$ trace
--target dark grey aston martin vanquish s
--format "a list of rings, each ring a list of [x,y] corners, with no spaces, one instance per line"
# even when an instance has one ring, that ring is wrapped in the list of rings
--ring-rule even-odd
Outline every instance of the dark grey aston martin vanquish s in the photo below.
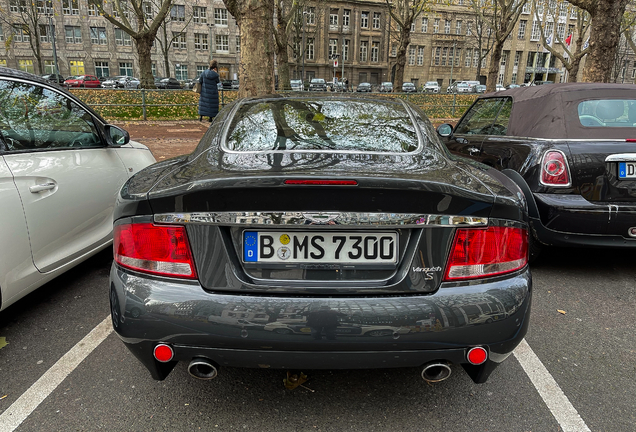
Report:
[[[111,272],[110,299],[114,328],[126,345],[158,381],[166,377],[179,360],[188,362],[188,372],[199,379],[215,378],[220,366],[301,369],[421,367],[424,380],[441,381],[450,375],[452,364],[461,365],[475,382],[481,383],[511,353],[527,332],[531,299],[531,277],[527,262],[527,213],[524,195],[502,172],[450,155],[425,116],[416,106],[400,101],[334,97],[272,97],[239,100],[222,111],[192,154],[153,165],[133,177],[121,190],[115,216],[114,243],[115,260]]]

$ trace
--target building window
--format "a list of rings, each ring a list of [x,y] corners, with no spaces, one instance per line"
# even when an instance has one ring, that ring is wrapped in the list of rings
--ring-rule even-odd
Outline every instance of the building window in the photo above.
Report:
[[[454,64],[457,68],[458,67],[460,66],[461,52],[461,48],[456,48],[454,54]]]
[[[344,42],[343,49],[343,61],[349,61],[349,52],[350,40],[346,39]]]
[[[373,29],[380,29],[381,25],[380,21],[381,15],[379,12],[374,12],[373,15]]]
[[[415,32],[415,22],[413,22],[411,23],[410,32]]]
[[[81,27],[77,26],[65,26],[65,38],[67,44],[81,44],[82,42]]]
[[[0,42],[4,41],[4,37],[2,25],[0,25]]]
[[[314,60],[315,56],[315,51],[314,47],[315,43],[315,39],[313,38],[309,38],[307,39],[306,50],[306,56],[308,60]]]
[[[445,20],[444,29],[444,34],[450,34],[451,26],[451,20]]]
[[[434,20],[434,24],[433,33],[435,34],[439,33],[439,26],[440,20],[439,18],[435,18]]]
[[[441,49],[440,47],[436,47],[435,49],[434,47],[434,64],[435,66],[439,66],[440,64],[440,55]]]
[[[53,60],[45,60],[44,63],[44,72],[47,74],[51,74],[55,73],[56,69],[55,68],[55,61]]]
[[[554,23],[552,22],[547,22],[544,27],[544,36],[546,39],[553,34]]]
[[[481,67],[484,68],[486,67],[487,63],[487,50],[483,49],[482,50],[481,58],[482,57],[481,63]]]
[[[121,46],[131,46],[132,44],[131,36],[125,32],[121,29],[117,28],[115,28],[115,35],[116,45]]]
[[[226,9],[220,8],[215,8],[215,25],[223,26],[227,26],[228,24],[228,14]]]
[[[578,14],[576,6],[570,5],[570,19],[576,19],[578,18]]]
[[[360,42],[360,46],[359,61],[361,62],[365,62],[367,61],[368,51],[368,41],[362,41]]]
[[[241,40],[239,35],[237,35],[236,38],[235,43],[236,41],[236,53],[240,53],[241,49]]]
[[[105,62],[96,61],[95,64],[95,72],[97,77],[106,77],[110,76],[109,70],[109,66],[108,62],[103,61]]]
[[[328,49],[329,58],[335,58],[334,55],[338,54],[338,40],[336,39],[329,39],[329,51]]]
[[[186,33],[172,32],[173,39],[172,43],[172,47],[175,49],[186,49],[187,45],[186,44]]]
[[[501,73],[500,72],[497,83],[499,84],[503,84],[504,80],[504,75],[505,74]]]
[[[207,50],[209,49],[208,40],[208,34],[202,33],[195,33],[194,36],[194,44],[195,50]]]
[[[368,28],[369,24],[369,12],[362,12],[361,15],[361,28]]]
[[[525,35],[527,23],[527,20],[521,20],[519,21],[518,34],[518,39],[522,40],[525,39]]]
[[[525,3],[523,6],[522,10],[522,14],[530,14],[531,3]]]
[[[391,48],[391,55],[392,57],[396,57],[397,55],[397,47],[396,45],[392,45]]]
[[[503,66],[505,66],[506,65],[509,54],[509,51],[503,51],[502,53],[500,65]]]
[[[329,22],[330,30],[337,30],[338,26],[338,10],[332,10],[330,11]]]
[[[409,47],[409,53],[408,62],[409,66],[413,66],[415,65],[415,61],[416,49],[415,47]]]
[[[447,59],[448,53],[448,47],[443,47],[442,50],[441,62],[441,66],[446,66]]]
[[[18,60],[18,69],[25,72],[34,73],[34,71],[33,60],[24,60],[20,59],[22,60]]]
[[[203,24],[207,23],[207,9],[208,8],[204,7],[195,6],[194,8],[193,6],[193,21],[196,23],[201,23]]]
[[[0,67],[7,67],[7,60],[5,59],[0,59]]]
[[[466,30],[466,35],[468,36],[472,36],[472,21],[468,21],[467,23]]]
[[[521,51],[517,51],[515,55],[514,64],[515,67],[519,65],[522,53]]]
[[[226,35],[216,35],[216,51],[219,52],[229,53],[229,37]]]
[[[200,75],[208,69],[208,67],[203,65],[197,65],[196,68],[196,76],[197,78],[201,76]]]
[[[316,16],[315,7],[308,7],[306,11],[307,13],[305,14],[306,18],[306,24],[311,25],[315,25],[316,21]]]
[[[62,0],[62,4],[63,14],[66,15],[79,15],[79,7],[78,0]]]
[[[535,20],[534,22],[533,20],[533,24],[531,36],[531,41],[538,41],[540,38],[540,27],[539,22]]]
[[[19,0],[10,0],[9,3],[9,8],[10,12],[16,13],[19,12]]]
[[[343,13],[343,30],[347,30],[349,29],[351,13],[351,10],[344,10]]]
[[[378,62],[379,60],[379,42],[375,41],[377,42],[372,42],[371,53],[371,62]]]
[[[185,6],[183,5],[173,5],[170,12],[170,17],[171,21],[185,21]]]
[[[98,16],[99,14],[97,8],[94,4],[88,4],[88,15],[91,16]]]
[[[188,79],[188,69],[186,64],[176,64],[175,67],[175,78],[178,80],[182,81]]]
[[[82,61],[69,61],[70,70],[70,74],[74,76],[84,75],[85,73],[84,62]]]
[[[563,41],[565,38],[565,23],[559,23],[557,27],[557,37],[559,41]]]
[[[13,27],[13,40],[16,42],[29,42],[30,40],[30,36],[28,32],[29,31],[24,30],[21,24],[14,24]]]
[[[466,49],[464,66],[468,68],[469,67],[470,67],[472,62],[471,58],[472,50],[470,49]]]
[[[633,64],[633,66],[631,78],[634,79],[636,78],[636,61],[634,61]]]
[[[107,42],[106,29],[102,27],[90,27],[91,44],[100,45],[107,45]]]
[[[428,27],[428,17],[427,19],[426,17],[421,19],[421,32],[423,33],[427,33]]]
[[[152,77],[157,77],[157,72],[156,63],[153,62],[151,65],[151,74],[154,76]]]
[[[154,15],[153,7],[152,3],[148,2],[144,2],[143,5],[144,16],[146,20],[153,20],[155,13]]]
[[[516,84],[517,82],[517,73],[513,73],[511,78],[511,82],[512,84]]]
[[[129,76],[132,77],[133,75],[133,66],[132,62],[120,62],[119,65],[119,75]]]
[[[40,42],[44,43],[48,43],[51,42],[50,28],[48,24],[46,25],[42,25],[40,24],[39,26]],[[3,39],[1,38],[0,38],[1,41]],[[1,29],[0,32],[1,34]]]
[[[417,65],[419,66],[423,66],[424,48],[425,47],[418,47],[417,56]]]
[[[462,22],[463,21],[460,20],[456,21],[456,33],[457,35],[461,35],[462,29]]]
[[[37,3],[37,10],[39,14],[52,14],[53,12],[52,0],[38,0]]]

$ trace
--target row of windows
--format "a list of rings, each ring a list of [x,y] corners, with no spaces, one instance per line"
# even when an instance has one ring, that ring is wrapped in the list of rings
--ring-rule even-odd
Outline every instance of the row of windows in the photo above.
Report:
[[[209,50],[208,33],[194,33],[194,48],[197,50]],[[226,35],[215,35],[215,40],[216,52],[229,52],[229,40],[230,36]],[[186,34],[184,33],[173,32],[173,38],[172,47],[176,49],[187,49],[186,38]],[[236,53],[240,52],[240,36],[236,36]]]
[[[192,22],[197,23],[204,24],[208,22],[207,15],[207,7],[197,6],[193,6],[192,11]],[[225,8],[214,8],[214,25],[219,26],[228,26],[228,16],[231,16]],[[173,5],[170,12],[170,17],[171,21],[180,21],[184,22],[186,19],[186,12],[185,5]],[[151,18],[155,16],[151,12],[147,12],[147,18]]]
[[[360,44],[358,60],[361,62],[380,62],[380,41],[360,41]],[[339,39],[330,39],[328,53],[330,57],[343,55],[341,58],[345,61],[350,61],[350,39],[345,39],[341,45]],[[306,47],[305,59],[310,60],[315,60],[315,38],[307,38]],[[298,47],[294,52],[301,52],[302,48]],[[339,50],[341,47],[341,53]]]
[[[367,30],[371,21],[371,28],[377,30],[381,29],[381,12],[374,12],[371,16],[371,12],[367,11],[362,11],[360,14],[360,27]],[[339,9],[330,9],[329,22],[330,30],[337,30],[339,26],[339,22],[340,14]],[[349,30],[351,23],[351,9],[344,9],[342,13],[342,22],[343,30]],[[315,24],[315,8],[310,6],[305,14],[307,24]]]

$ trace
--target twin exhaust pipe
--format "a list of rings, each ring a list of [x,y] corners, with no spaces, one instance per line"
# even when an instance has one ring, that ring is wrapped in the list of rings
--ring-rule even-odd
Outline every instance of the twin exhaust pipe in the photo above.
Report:
[[[450,377],[451,373],[451,368],[449,363],[444,361],[433,361],[424,365],[422,369],[421,375],[423,379],[427,382],[432,383],[440,382],[445,380]]]

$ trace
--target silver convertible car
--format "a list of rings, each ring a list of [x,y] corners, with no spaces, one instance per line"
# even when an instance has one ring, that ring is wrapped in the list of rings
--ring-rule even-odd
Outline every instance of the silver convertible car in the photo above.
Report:
[[[0,311],[24,296],[112,243],[112,220],[116,196],[123,183],[139,170],[155,162],[151,152],[143,145],[129,141],[129,134],[118,127],[108,124],[97,114],[66,91],[33,75],[0,67],[0,218],[2,225],[0,236]]]
[[[156,380],[164,379],[178,361],[185,361],[192,376],[206,380],[216,376],[220,366],[302,369],[420,367],[423,379],[436,382],[448,378],[452,364],[461,365],[475,382],[483,382],[524,337],[528,325],[531,297],[531,279],[527,261],[527,215],[523,194],[509,178],[495,169],[451,156],[420,109],[402,100],[313,96],[243,98],[221,111],[193,154],[154,164],[131,178],[121,190],[115,212],[114,245],[115,258],[110,277],[111,314],[115,331]]]

